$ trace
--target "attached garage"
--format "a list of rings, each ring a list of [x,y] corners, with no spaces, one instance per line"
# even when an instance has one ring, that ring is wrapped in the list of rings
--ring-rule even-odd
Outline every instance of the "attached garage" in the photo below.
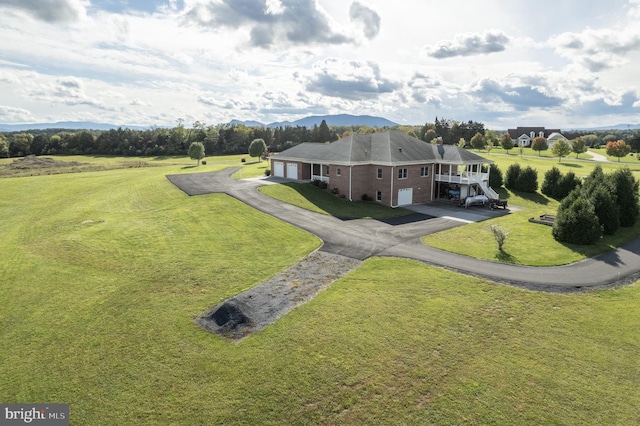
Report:
[[[283,178],[285,177],[284,170],[284,163],[282,162],[274,162],[273,165],[273,176],[275,177],[279,177]]]
[[[404,189],[399,189],[398,192],[398,206],[409,205],[413,204],[413,188],[406,188]]]
[[[298,164],[296,163],[287,163],[286,170],[286,177],[290,179],[298,179]]]

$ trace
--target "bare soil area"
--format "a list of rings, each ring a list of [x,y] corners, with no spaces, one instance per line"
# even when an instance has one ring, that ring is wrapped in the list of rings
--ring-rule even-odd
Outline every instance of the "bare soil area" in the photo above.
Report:
[[[362,262],[358,260],[334,254],[316,251],[305,258],[295,265],[264,282],[223,302],[198,316],[195,321],[204,328],[234,341],[238,341],[272,323],[298,306],[310,300],[321,291],[325,289],[332,283],[359,266]]]
[[[50,175],[68,173],[73,173],[128,168],[150,167],[152,165],[145,161],[137,160],[121,161],[116,164],[102,165],[72,161],[62,161],[47,157],[38,157],[34,155],[29,155],[24,157],[15,159],[12,163],[0,167],[0,177],[16,177],[29,176]]]

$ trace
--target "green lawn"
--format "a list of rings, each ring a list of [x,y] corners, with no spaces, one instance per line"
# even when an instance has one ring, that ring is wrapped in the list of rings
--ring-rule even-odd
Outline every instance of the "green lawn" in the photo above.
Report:
[[[0,402],[63,402],[71,405],[71,424],[104,425],[155,424],[355,424],[638,424],[640,365],[637,325],[640,321],[640,286],[570,295],[536,293],[499,285],[406,260],[374,258],[268,328],[236,344],[202,330],[192,321],[196,315],[219,302],[270,277],[319,246],[318,239],[222,194],[188,197],[169,183],[164,174],[186,172],[182,165],[0,180],[0,301]],[[205,171],[224,166],[209,165],[190,171]]]
[[[429,235],[422,237],[424,243],[437,248],[476,258],[518,264],[537,266],[547,266],[569,264],[610,250],[623,244],[640,235],[640,219],[633,228],[622,228],[613,236],[606,236],[593,245],[585,246],[559,243],[552,236],[551,227],[529,222],[529,218],[537,218],[543,214],[556,214],[559,203],[542,195],[519,193],[501,189],[500,196],[508,200],[509,204],[514,210],[521,209],[508,215],[475,223]],[[489,228],[494,223],[510,233],[501,254],[497,249],[497,245]]]
[[[391,208],[377,203],[356,201],[350,202],[330,194],[327,190],[323,190],[309,183],[300,183],[288,182],[281,184],[264,186],[259,188],[260,192],[271,197],[318,213],[330,215],[337,217],[353,219],[356,218],[372,218],[381,219],[402,216],[413,213],[412,211],[401,208]]]
[[[519,193],[500,188],[500,198],[507,198],[510,206],[521,208],[517,211],[502,217],[463,226],[423,237],[425,243],[434,247],[476,258],[535,266],[544,266],[568,264],[611,250],[640,235],[640,220],[631,228],[622,228],[615,236],[606,236],[594,245],[584,246],[558,243],[552,236],[550,227],[528,222],[531,217],[537,218],[543,214],[556,214],[559,203],[539,193],[533,194]],[[538,188],[543,184],[545,172],[555,166],[564,174],[572,171],[579,177],[587,176],[596,165],[600,165],[606,175],[621,167],[629,167],[637,180],[640,180],[640,165],[633,167],[629,164],[605,163],[597,163],[590,161],[578,161],[574,159],[564,159],[561,163],[551,158],[520,157],[515,155],[494,154],[495,153],[478,153],[491,160],[500,168],[504,176],[510,164],[517,162],[523,167],[530,166],[538,172]],[[491,224],[497,224],[510,233],[502,253],[497,250],[497,246],[489,229]]]

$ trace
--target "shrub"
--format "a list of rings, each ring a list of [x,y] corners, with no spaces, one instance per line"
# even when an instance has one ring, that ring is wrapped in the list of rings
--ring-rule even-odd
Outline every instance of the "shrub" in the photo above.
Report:
[[[504,183],[502,171],[500,170],[496,164],[493,164],[490,169],[489,182],[489,186],[493,188],[497,188],[502,187]]]
[[[516,187],[515,189],[522,192],[534,193],[538,190],[537,173],[535,170],[528,166],[522,170],[517,178],[516,183]]]
[[[490,230],[494,237],[498,246],[498,250],[502,252],[503,250],[503,246],[506,240],[509,235],[509,232],[507,232],[499,226],[494,224],[490,226]]]
[[[206,160],[202,160],[201,163],[202,165],[206,165],[207,163],[207,161]]]
[[[241,159],[241,163],[245,163],[246,162],[246,158],[242,157]]]
[[[339,189],[336,187],[335,187],[331,189],[331,193],[334,195],[338,195],[339,193]]]
[[[541,188],[541,192],[548,197],[555,198],[554,196],[558,183],[562,176],[562,174],[558,168],[554,166],[549,170],[545,174],[543,183]]]
[[[521,171],[521,166],[517,163],[512,163],[508,168],[506,174],[504,183],[506,188],[511,189],[516,189],[516,183]]]
[[[591,244],[598,240],[602,235],[602,228],[596,215],[592,202],[579,191],[575,191],[570,197],[565,198],[560,206],[553,226],[552,233],[555,239],[560,242],[584,245]]]
[[[600,185],[590,195],[590,197],[594,206],[594,210],[596,215],[605,235],[614,235],[619,228],[620,224],[620,210],[615,200],[615,196],[611,192],[606,185]]]
[[[611,176],[611,182],[615,191],[617,204],[620,208],[620,225],[623,227],[629,227],[634,225],[640,213],[639,196],[639,184],[635,179],[629,168],[617,169]]]
[[[565,198],[570,193],[581,185],[581,182],[571,170],[570,172],[560,178],[555,189],[554,193],[553,198],[557,200],[561,200]]]
[[[365,193],[366,194],[362,194],[361,199],[363,201],[372,201],[372,198],[370,197]]]
[[[267,176],[267,177],[271,175],[271,171],[270,169],[266,169],[265,172],[265,176]]]

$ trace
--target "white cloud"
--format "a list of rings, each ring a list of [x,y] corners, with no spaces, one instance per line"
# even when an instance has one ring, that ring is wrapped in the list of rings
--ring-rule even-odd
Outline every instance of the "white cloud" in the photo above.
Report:
[[[383,76],[379,66],[372,62],[348,61],[336,58],[329,58],[314,65],[311,75],[306,78],[305,85],[307,90],[328,96],[341,97],[348,99],[355,99],[375,97],[379,95],[392,92],[402,87],[402,83]]]
[[[350,7],[349,12],[351,20],[355,22],[360,22],[363,26],[364,35],[369,39],[371,39],[378,35],[380,31],[381,21],[379,14],[372,9],[358,1],[354,1]]]
[[[8,106],[0,105],[0,122],[11,123],[28,123],[33,121],[35,117],[31,112],[23,108],[12,107]]]
[[[23,12],[36,19],[51,23],[61,24],[75,22],[86,16],[86,11],[87,1],[79,0],[0,0],[0,9],[11,10]]]
[[[587,10],[578,0],[541,0],[536,3],[456,0],[435,4],[412,0],[401,3],[378,0],[339,2],[328,0],[172,0],[155,9],[135,12],[123,6],[118,13],[99,8],[101,3],[75,0],[0,0],[0,91],[4,108],[14,108],[1,121],[29,115],[36,121],[61,121],[86,117],[104,122],[174,125],[176,117],[204,121],[252,118],[265,122],[293,119],[313,113],[345,113],[381,115],[398,122],[421,123],[439,116],[462,120],[484,120],[489,124],[523,125],[527,120],[544,119],[547,126],[562,127],[564,122],[598,124],[616,114],[640,123],[638,99],[640,51],[639,39],[640,0],[612,0],[614,6],[595,5]],[[533,11],[547,18],[524,25]]]
[[[630,26],[619,29],[587,29],[579,33],[563,33],[551,39],[549,43],[562,56],[576,63],[583,65],[592,72],[596,72],[623,65],[629,62],[628,53],[640,51],[640,26]]]
[[[505,50],[510,41],[509,37],[501,31],[494,30],[481,33],[466,33],[457,35],[453,41],[442,41],[436,46],[430,46],[426,48],[428,55],[435,58],[440,59],[461,56],[468,56],[493,53],[500,52]]]

